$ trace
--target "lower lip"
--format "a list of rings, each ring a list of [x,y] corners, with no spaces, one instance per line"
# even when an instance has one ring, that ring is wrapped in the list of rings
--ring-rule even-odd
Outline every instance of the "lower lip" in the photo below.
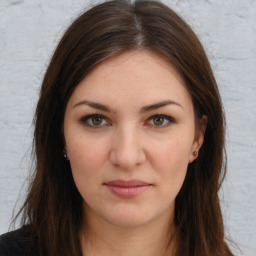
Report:
[[[141,186],[129,187],[123,187],[108,185],[106,185],[109,190],[114,194],[117,196],[124,198],[132,198],[137,196],[141,194],[147,190],[152,186],[150,185]]]

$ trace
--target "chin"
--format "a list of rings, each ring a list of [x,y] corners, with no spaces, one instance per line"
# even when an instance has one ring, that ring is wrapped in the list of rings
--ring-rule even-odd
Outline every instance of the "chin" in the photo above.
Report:
[[[129,216],[125,215],[123,216],[119,216],[115,218],[108,218],[107,221],[114,226],[122,228],[136,228],[144,225],[151,221],[149,220],[145,220],[145,219],[142,215],[141,217],[137,216]]]
[[[148,209],[143,209],[140,207],[136,206],[132,207],[126,207],[128,206],[124,207],[120,207],[114,210],[109,212],[105,212],[104,217],[105,220],[113,225],[118,227],[129,228],[135,228],[146,224],[150,222],[156,218],[155,214],[151,211]]]

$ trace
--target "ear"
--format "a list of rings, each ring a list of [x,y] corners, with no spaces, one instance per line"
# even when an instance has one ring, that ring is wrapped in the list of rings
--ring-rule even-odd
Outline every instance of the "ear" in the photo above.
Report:
[[[199,151],[202,145],[204,140],[204,136],[207,125],[207,120],[208,120],[206,115],[203,115],[200,120],[199,123],[196,128],[194,140],[192,145],[191,150],[189,157],[189,163],[192,163],[197,157],[199,153]]]

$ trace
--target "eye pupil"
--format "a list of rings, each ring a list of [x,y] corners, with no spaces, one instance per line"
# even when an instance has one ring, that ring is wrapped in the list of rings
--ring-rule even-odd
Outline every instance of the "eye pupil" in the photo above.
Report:
[[[94,117],[93,116],[92,121],[93,125],[100,125],[102,123],[103,119],[102,117],[98,116]]]
[[[154,120],[153,119],[155,125],[162,125],[164,122],[164,117],[158,116],[159,117],[155,117]]]

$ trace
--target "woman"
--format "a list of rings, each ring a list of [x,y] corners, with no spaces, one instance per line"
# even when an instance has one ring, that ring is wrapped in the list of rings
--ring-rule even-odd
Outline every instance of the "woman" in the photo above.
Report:
[[[19,214],[23,216],[21,229],[1,236],[1,255],[153,255],[199,255],[216,256],[233,255],[225,242],[223,222],[218,195],[218,191],[225,175],[224,118],[220,96],[209,62],[199,41],[189,26],[168,7],[156,1],[136,1],[114,0],[97,5],[80,16],[68,29],[58,45],[44,78],[35,115],[34,143],[36,164],[35,174],[30,186],[27,198]]]

